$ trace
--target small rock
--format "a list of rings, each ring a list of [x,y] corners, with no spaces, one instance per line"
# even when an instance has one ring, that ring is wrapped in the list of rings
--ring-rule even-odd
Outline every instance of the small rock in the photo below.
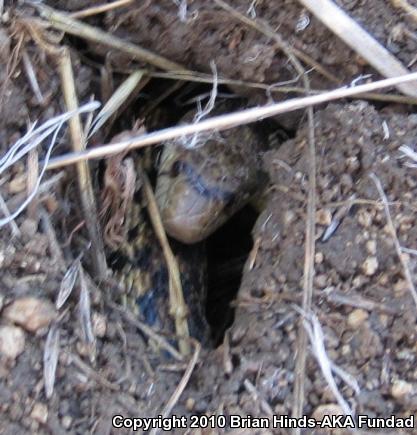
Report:
[[[46,327],[56,318],[56,312],[52,303],[47,300],[34,297],[23,297],[12,302],[9,306],[4,309],[4,318],[23,327],[25,329],[31,332],[35,332],[41,328]]]
[[[185,405],[186,409],[190,412],[193,411],[195,404],[195,399],[190,397],[186,399]]]
[[[14,326],[2,326],[0,329],[0,353],[11,359],[14,359],[23,352],[25,345],[25,336],[24,332],[21,328]]]
[[[353,329],[355,329],[364,323],[367,319],[369,317],[368,312],[363,309],[354,309],[349,315],[347,319],[347,324]]]
[[[365,275],[370,276],[374,275],[376,272],[378,268],[378,261],[376,257],[368,257],[364,262],[362,265],[362,269]]]
[[[92,317],[92,322],[93,332],[96,337],[102,338],[104,337],[106,333],[107,327],[106,317],[103,315],[96,312],[93,312]]]
[[[372,224],[372,218],[371,214],[366,211],[360,211],[358,214],[358,221],[360,225],[366,228],[369,228]]]
[[[315,255],[315,262],[316,264],[320,264],[323,263],[324,259],[324,256],[322,252],[317,252]]]
[[[316,223],[320,225],[327,226],[329,226],[332,220],[332,215],[329,209],[321,209],[316,211]]]
[[[396,380],[391,387],[391,394],[394,398],[399,399],[403,399],[408,396],[412,394],[414,389],[412,384],[403,380]]]
[[[21,225],[20,226],[20,230],[25,237],[28,238],[33,238],[37,232],[38,228],[38,223],[35,221],[31,219],[25,219]]]
[[[62,417],[62,425],[65,429],[69,430],[72,424],[72,420],[73,421],[71,416],[70,415],[66,415]]]
[[[16,176],[10,181],[8,185],[8,189],[10,194],[15,194],[23,192],[26,188],[27,184],[27,175],[24,173]]]
[[[340,415],[344,415],[344,412],[340,406],[336,404],[330,403],[326,404],[319,405],[317,408],[316,407],[312,414],[312,417],[317,420],[322,420],[324,416],[328,416],[330,415],[335,416]]]
[[[376,253],[376,241],[374,240],[370,240],[366,242],[366,248],[367,252],[371,255],[375,255]]]
[[[39,423],[44,424],[47,422],[48,414],[48,409],[46,405],[39,402],[36,402],[34,405],[30,415],[32,419],[38,422]]]

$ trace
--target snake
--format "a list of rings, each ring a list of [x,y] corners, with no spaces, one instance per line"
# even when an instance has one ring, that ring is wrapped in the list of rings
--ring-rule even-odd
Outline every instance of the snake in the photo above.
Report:
[[[157,171],[155,195],[163,225],[170,238],[172,249],[178,261],[185,301],[188,307],[188,322],[191,335],[206,345],[210,340],[210,329],[207,324],[204,308],[206,293],[206,268],[204,248],[204,241],[252,199],[259,195],[266,183],[266,177],[262,169],[261,156],[270,144],[256,123],[255,126],[242,126],[221,132],[214,132],[164,144]],[[161,248],[150,224],[145,202],[139,187],[135,200],[126,217],[128,226],[126,243],[118,249],[112,261],[113,268],[118,269],[117,276],[129,296],[130,306],[143,321],[160,331],[170,333],[174,330],[173,321],[169,313],[169,284],[168,271],[161,253]],[[210,115],[218,115],[230,110],[230,106],[220,105]],[[183,117],[182,122],[190,122],[195,114],[191,111]]]

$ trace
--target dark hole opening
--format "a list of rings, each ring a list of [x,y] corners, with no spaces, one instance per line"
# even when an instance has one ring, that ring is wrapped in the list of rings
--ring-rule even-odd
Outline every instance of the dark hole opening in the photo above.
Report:
[[[253,245],[251,232],[257,218],[258,213],[252,206],[248,205],[235,215],[207,240],[208,288],[206,307],[206,316],[211,328],[211,334],[215,348],[222,343],[225,331],[234,322],[234,310],[230,304],[236,297],[240,286],[244,265]]]

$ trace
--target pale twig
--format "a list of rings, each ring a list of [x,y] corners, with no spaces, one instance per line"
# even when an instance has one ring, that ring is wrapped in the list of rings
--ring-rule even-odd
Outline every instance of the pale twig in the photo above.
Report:
[[[77,169],[79,193],[83,210],[84,217],[92,246],[92,256],[95,272],[98,278],[104,278],[107,273],[107,267],[103,241],[99,229],[100,227],[97,212],[90,171],[88,164],[84,161],[77,164]],[[68,110],[78,110],[78,105],[70,53],[68,49],[64,48],[59,59],[59,68],[64,99]],[[69,126],[72,148],[75,152],[81,152],[85,150],[86,144],[80,117],[76,115],[69,120]]]
[[[331,0],[299,0],[300,3],[309,10],[336,35],[341,39],[353,50],[361,56],[372,66],[385,77],[395,77],[408,74],[407,68],[355,21]],[[415,84],[405,84],[398,84],[397,88],[405,94],[413,97],[417,97],[417,88]]]
[[[417,21],[417,8],[409,4],[407,0],[391,0],[391,4],[392,3],[394,7],[401,9],[414,19],[414,21]]]
[[[403,269],[403,273],[409,288],[410,293],[417,307],[417,295],[412,276],[407,263],[406,256],[402,253],[401,246],[399,242],[397,234],[390,212],[387,198],[380,181],[374,173],[370,173],[370,177],[374,182],[380,196],[381,200],[383,204],[389,229],[393,240],[396,253],[399,259]]]
[[[272,94],[277,93],[297,93],[306,94],[305,88],[297,86],[284,86],[280,85],[279,87],[271,86],[270,84],[218,77],[218,85],[223,84],[238,87],[256,89],[260,89]],[[212,83],[212,78],[208,76],[204,78],[201,74],[195,75],[167,72],[150,71],[144,70],[144,72],[147,76],[155,78],[161,78],[179,81],[188,81],[200,83]],[[417,98],[405,96],[405,95],[392,94],[364,93],[363,94],[351,95],[352,98],[391,102],[402,104],[417,104]],[[308,95],[321,94],[325,91],[316,89],[310,89]]]
[[[40,15],[48,21],[50,25],[56,29],[60,30],[78,37],[116,49],[127,54],[136,60],[148,63],[164,70],[188,71],[179,64],[168,60],[145,49],[108,33],[99,29],[72,18],[67,14],[60,12],[42,4],[36,3],[34,5],[40,13]]]
[[[165,350],[174,358],[179,361],[183,361],[183,357],[165,338],[158,334],[150,327],[137,319],[132,313],[125,310],[120,306],[110,301],[107,301],[108,306],[115,310],[123,316],[126,321],[127,321],[137,328],[145,335],[150,339],[157,343],[159,347]]]
[[[155,197],[146,174],[142,171],[143,186],[147,202],[148,213],[153,227],[162,248],[167,265],[169,274],[169,290],[170,312],[175,322],[176,335],[178,335],[179,347],[182,354],[186,355],[190,353],[189,342],[189,331],[187,319],[188,309],[184,299],[178,264],[176,259],[172,251],[162,223]]]
[[[196,340],[192,340],[195,348],[193,355],[189,362],[182,378],[161,413],[162,418],[167,418],[170,414],[173,408],[178,401],[181,395],[185,389],[188,383],[196,365],[197,364],[201,348],[200,344]],[[150,433],[151,435],[155,435],[158,433],[158,429],[153,429]]]
[[[99,14],[113,10],[120,7],[126,6],[133,2],[133,0],[117,0],[113,2],[87,8],[83,10],[71,13],[70,16],[72,18],[83,18]]]
[[[344,87],[317,95],[291,99],[283,102],[239,111],[225,115],[221,115],[204,120],[197,124],[186,125],[164,129],[153,133],[138,136],[121,142],[99,146],[82,152],[72,153],[55,158],[48,164],[48,170],[75,163],[82,160],[99,158],[137,148],[168,141],[187,135],[191,135],[200,132],[214,130],[220,131],[254,122],[283,113],[287,113],[307,107],[352,96],[366,92],[392,86],[409,81],[417,81],[417,73],[412,73],[405,76],[381,80],[351,88]]]

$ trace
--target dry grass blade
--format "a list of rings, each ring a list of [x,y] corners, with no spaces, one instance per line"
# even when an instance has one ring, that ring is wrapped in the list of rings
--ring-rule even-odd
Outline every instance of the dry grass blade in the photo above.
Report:
[[[125,41],[99,29],[81,22],[71,17],[67,14],[60,12],[42,4],[37,4],[34,5],[38,10],[43,18],[49,21],[51,26],[57,29],[81,38],[116,49],[127,54],[136,60],[148,63],[164,70],[173,71],[188,71],[179,64],[170,61],[143,48],[129,42]]]
[[[397,234],[390,212],[387,198],[383,189],[380,181],[375,174],[371,173],[370,177],[374,182],[383,203],[387,221],[391,235],[393,239],[396,252],[402,266],[404,275],[409,288],[409,290],[417,308],[417,293],[414,285],[412,276],[409,268],[407,262],[406,257],[402,251],[401,246],[399,242]]]
[[[60,332],[59,328],[57,324],[53,324],[50,329],[48,333],[45,345],[43,360],[43,364],[44,368],[43,372],[44,374],[44,384],[46,397],[49,399],[53,393],[55,381],[57,364],[58,364],[59,348]]]
[[[80,286],[79,311],[80,323],[84,342],[87,344],[89,351],[90,359],[91,363],[95,361],[96,353],[96,343],[92,325],[90,292],[85,278],[83,269],[81,263],[78,263],[79,273],[78,271]]]
[[[303,323],[309,337],[314,355],[327,382],[332,392],[346,416],[347,415],[353,416],[353,412],[347,402],[341,394],[334,379],[332,372],[334,372],[359,395],[360,389],[358,383],[352,376],[335,365],[328,357],[324,344],[324,335],[320,324],[316,316],[311,312],[308,316],[306,313],[303,317]]]
[[[29,56],[24,49],[22,53],[22,58],[25,71],[31,87],[34,94],[39,105],[43,105],[45,101],[43,96],[37,79],[36,74]]]
[[[225,115],[218,116],[193,124],[164,129],[156,132],[131,138],[127,140],[116,143],[99,146],[82,152],[72,153],[55,158],[48,164],[48,169],[53,169],[78,162],[82,160],[100,158],[133,149],[164,142],[200,132],[213,130],[220,131],[254,122],[283,113],[287,113],[307,107],[357,95],[403,83],[417,80],[417,73],[412,73],[404,76],[382,80],[354,87],[344,87],[317,95],[291,99],[283,102],[239,111]]]
[[[73,111],[71,111],[53,118],[49,120],[39,127],[35,129],[35,124],[32,125],[27,133],[8,149],[4,156],[0,157],[0,175],[20,160],[24,156],[40,145],[45,140],[51,135],[51,139],[42,164],[42,168],[32,190],[29,194],[17,208],[14,212],[0,220],[0,228],[8,224],[20,214],[30,203],[37,194],[42,180],[49,162],[50,156],[57,141],[58,135],[65,122],[75,115],[89,110],[93,110],[97,107],[97,103],[91,103]]]
[[[87,137],[90,137],[96,133],[102,125],[104,125],[109,118],[117,111],[131,94],[141,80],[143,76],[143,71],[136,71],[131,74],[116,90],[111,97],[97,115],[93,121],[89,132]]]
[[[356,22],[331,0],[298,0],[302,5],[308,9],[336,35],[341,39],[368,62],[372,66],[385,77],[396,77],[409,73],[406,67],[399,61],[386,49],[381,45],[367,32]],[[414,84],[404,84],[397,85],[398,89],[405,94],[413,97],[417,97],[417,86]]]
[[[168,269],[169,275],[169,286],[170,312],[174,319],[175,323],[176,333],[178,337],[180,352],[184,355],[190,354],[189,339],[189,332],[187,320],[188,309],[184,299],[178,264],[176,259],[170,247],[161,219],[152,188],[146,174],[142,171],[143,187],[148,204],[148,212],[154,230],[161,245]]]
[[[92,256],[96,276],[103,279],[107,273],[107,267],[103,241],[99,229],[100,227],[98,219],[97,212],[90,171],[88,164],[84,161],[77,164],[78,185],[84,217],[92,246]],[[64,48],[59,59],[59,68],[61,79],[61,84],[64,96],[65,104],[69,110],[78,110],[78,103],[72,66],[69,50]],[[84,151],[86,144],[81,123],[80,117],[76,115],[69,120],[70,134],[72,147],[74,151]]]
[[[78,257],[69,268],[62,279],[61,283],[56,302],[55,303],[57,309],[60,309],[64,304],[72,292],[76,282],[79,273],[80,267],[80,260]]]
[[[70,15],[73,18],[83,18],[103,13],[121,7],[125,6],[133,2],[133,0],[117,0],[113,2],[92,7],[79,11],[75,12]]]

